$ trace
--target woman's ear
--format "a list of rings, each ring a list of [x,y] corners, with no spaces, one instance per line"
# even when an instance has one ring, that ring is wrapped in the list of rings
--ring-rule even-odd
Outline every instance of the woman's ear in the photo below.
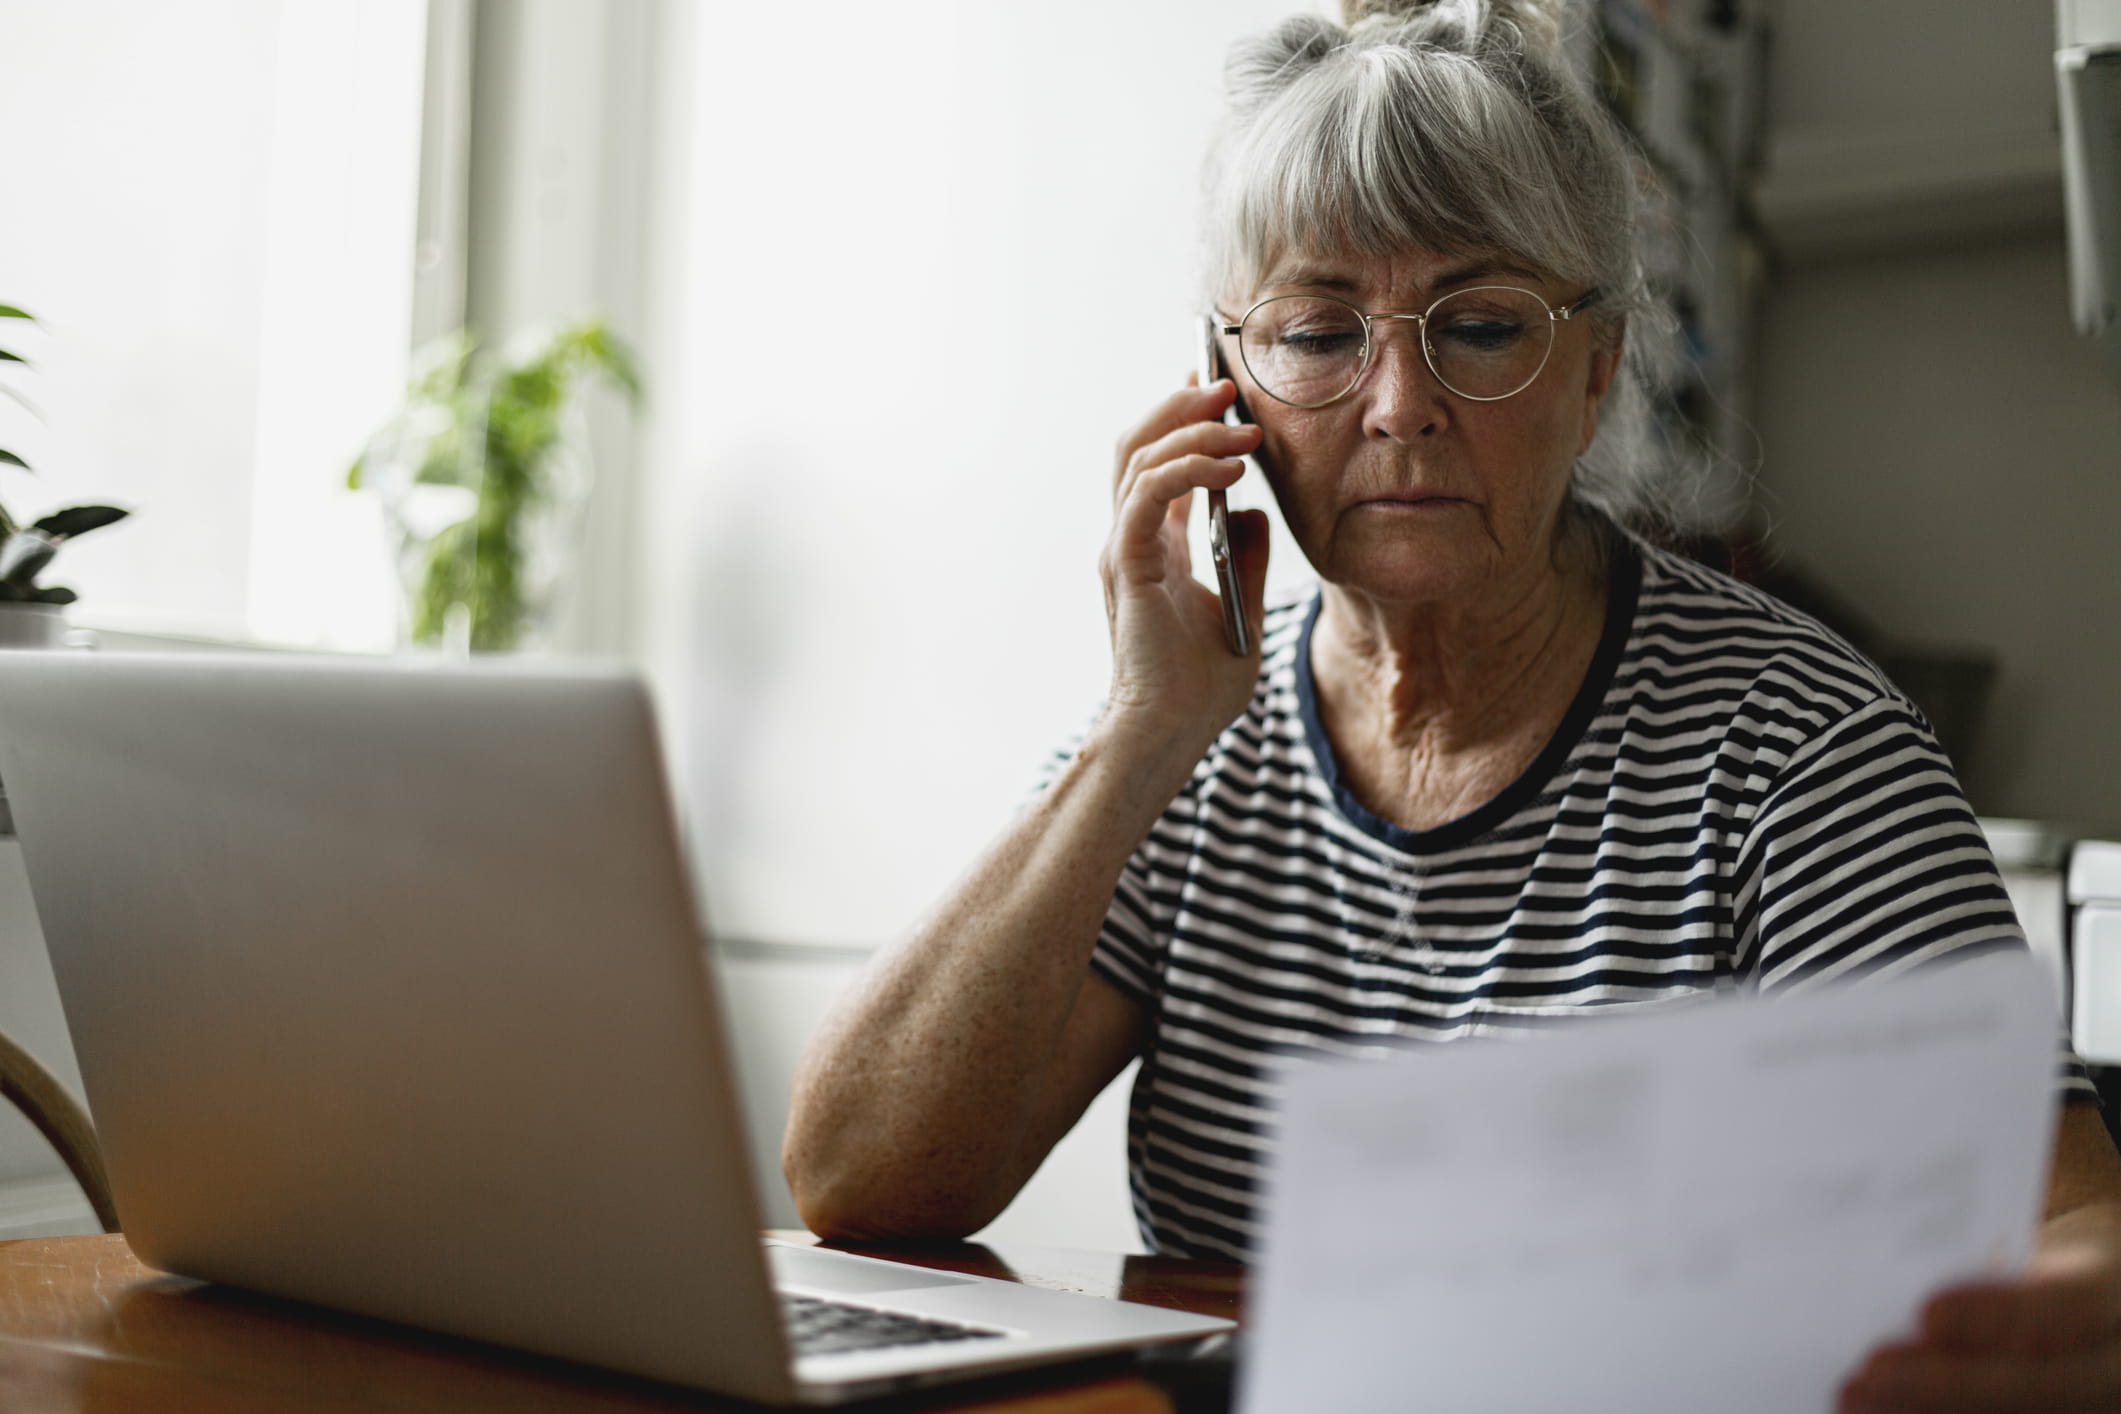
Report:
[[[1599,411],[1616,375],[1624,351],[1625,331],[1624,327],[1608,338],[1595,339],[1588,365],[1585,388],[1586,401],[1580,440],[1575,454],[1580,457],[1590,446],[1596,435]]]

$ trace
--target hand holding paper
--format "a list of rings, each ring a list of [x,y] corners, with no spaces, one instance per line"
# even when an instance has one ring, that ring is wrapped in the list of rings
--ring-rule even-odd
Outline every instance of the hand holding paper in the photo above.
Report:
[[[1839,1384],[1881,1342],[1914,1334],[1922,1300],[1947,1284],[2014,1270],[2029,1254],[2052,1127],[2055,1020],[2051,996],[2028,958],[2012,954],[1795,998],[1715,1002],[1643,1018],[1589,1019],[1567,1034],[1515,1044],[1469,1044],[1355,1064],[1291,1062],[1254,1311],[1253,1361],[1241,1392],[1246,1414],[1318,1409],[1494,1411],[1616,1410],[1774,1414],[1833,1409]]]
[[[2039,1249],[2023,1271],[2011,1277],[1962,1285],[1937,1294],[1924,1304],[1916,1337],[1883,1345],[1861,1364],[1841,1390],[1840,1414],[1974,1414],[2121,1409],[2121,1227],[2111,1205],[2093,1200],[2043,1228]],[[2066,1109],[2057,1150],[2068,1168],[2073,1145],[2106,1150],[2084,1168],[2111,1170],[2116,1163],[2099,1119],[2087,1108]]]

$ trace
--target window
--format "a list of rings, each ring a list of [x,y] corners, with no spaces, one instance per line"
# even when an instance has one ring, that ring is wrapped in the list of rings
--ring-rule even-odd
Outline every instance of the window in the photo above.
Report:
[[[55,578],[81,591],[77,620],[135,629],[346,648],[388,647],[396,611],[373,510],[343,489],[343,469],[403,388],[409,328],[426,4],[421,0],[233,0],[176,6],[84,2],[10,8],[0,122],[9,133],[8,220],[0,225],[0,300],[29,308],[43,323],[22,342],[37,368],[15,379],[44,415],[0,403],[0,438],[39,469],[0,478],[8,506],[30,513],[89,499],[131,506],[135,519],[66,550]]]

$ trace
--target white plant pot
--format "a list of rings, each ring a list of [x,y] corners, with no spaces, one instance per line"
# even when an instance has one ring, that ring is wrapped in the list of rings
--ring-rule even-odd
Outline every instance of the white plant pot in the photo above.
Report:
[[[0,650],[19,649],[51,649],[65,646],[67,627],[66,609],[62,605],[25,603],[0,603]]]
[[[59,605],[0,602],[0,651],[56,649],[66,646],[67,625],[65,607]],[[12,837],[14,833],[12,814],[4,793],[4,786],[0,786],[0,838]]]

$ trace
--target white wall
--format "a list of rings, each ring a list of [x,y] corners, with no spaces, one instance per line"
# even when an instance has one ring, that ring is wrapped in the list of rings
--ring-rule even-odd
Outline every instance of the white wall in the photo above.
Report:
[[[804,9],[799,27],[776,7],[708,6],[698,27],[690,228],[681,277],[683,350],[662,372],[661,417],[676,420],[668,456],[694,499],[681,578],[654,591],[690,596],[689,790],[711,914],[722,930],[757,938],[868,944],[897,934],[964,866],[1022,796],[1044,754],[1085,720],[1105,690],[1104,624],[1094,562],[1107,515],[1113,443],[1192,367],[1196,187],[1230,38],[1289,13],[1290,0],[1028,6],[925,0],[890,7],[836,0]]]

